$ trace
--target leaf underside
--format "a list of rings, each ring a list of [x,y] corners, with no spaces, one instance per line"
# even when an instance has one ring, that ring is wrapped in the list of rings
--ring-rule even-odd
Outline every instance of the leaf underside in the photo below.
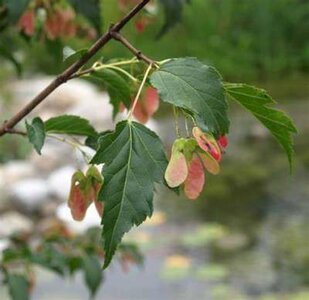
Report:
[[[228,95],[252,113],[272,134],[283,148],[287,154],[290,166],[292,169],[293,157],[294,153],[293,146],[293,139],[292,135],[297,133],[297,130],[291,118],[288,117],[284,112],[272,107],[276,103],[265,91],[246,84],[240,84],[226,83],[225,88]]]
[[[33,146],[39,155],[40,153],[41,155],[41,150],[44,144],[45,140],[45,130],[43,121],[39,118],[34,118],[31,124],[28,124],[26,121],[26,125],[27,133],[29,141]]]
[[[216,136],[223,135],[228,132],[229,122],[227,115],[228,106],[226,100],[225,94],[220,75],[214,68],[203,64],[195,58],[180,58],[178,59],[173,59],[162,65],[159,70],[153,73],[151,77],[151,83],[158,91],[162,100],[189,111],[193,114],[195,120],[200,128],[205,131],[210,132]]]
[[[154,186],[155,182],[159,183],[163,183],[163,177],[167,165],[167,161],[161,141],[156,134],[139,123],[123,121],[117,124],[116,130],[100,139],[100,147],[91,163],[100,164],[104,163],[102,174],[105,180],[104,185],[99,194],[99,199],[104,202],[105,211],[102,219],[105,256],[104,269],[109,265],[117,247],[125,233],[129,231],[134,225],[138,226],[148,217],[152,216],[153,208],[153,202]]]

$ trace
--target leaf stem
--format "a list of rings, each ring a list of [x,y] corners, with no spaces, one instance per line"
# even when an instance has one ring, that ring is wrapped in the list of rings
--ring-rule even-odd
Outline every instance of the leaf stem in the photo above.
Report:
[[[136,82],[140,81],[138,79],[133,76],[128,72],[121,68],[114,66],[107,66],[108,69],[113,69],[118,71],[122,73],[132,80],[132,81]]]
[[[182,137],[181,136],[179,125],[179,119],[178,121],[179,115],[179,113],[177,107],[173,106],[173,111],[175,124],[176,136],[178,138]]]
[[[133,102],[133,103],[132,107],[128,114],[128,120],[131,121],[132,119],[133,113],[137,104],[137,103],[142,92],[144,86],[151,70],[153,68],[153,64],[150,64],[147,69],[145,73],[144,77],[140,86],[137,94]]]
[[[67,144],[72,147],[76,150],[80,151],[84,158],[86,163],[88,164],[90,160],[90,157],[88,157],[87,153],[80,148],[81,145],[77,142],[74,142],[70,140],[56,136],[48,134],[47,137]]]
[[[188,139],[190,136],[190,134],[188,124],[188,118],[186,115],[184,118],[185,122],[185,126],[186,132]]]
[[[83,70],[80,71],[70,77],[70,79],[78,78],[84,76],[88,75],[93,72],[103,69],[108,68],[114,68],[118,66],[128,65],[132,65],[140,62],[134,57],[133,59],[125,61],[121,61],[113,63],[108,64],[104,64],[97,62],[90,68]],[[122,69],[121,69],[121,70],[125,71]],[[119,69],[120,71],[120,68]],[[134,79],[135,81],[135,78]]]

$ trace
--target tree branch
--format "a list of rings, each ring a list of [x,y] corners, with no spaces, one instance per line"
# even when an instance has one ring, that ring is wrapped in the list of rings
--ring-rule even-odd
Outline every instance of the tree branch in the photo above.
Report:
[[[83,57],[66,69],[63,73],[59,75],[44,89],[31,101],[17,113],[0,127],[0,137],[7,133],[26,116],[33,110],[43,101],[56,89],[61,85],[66,82],[83,66],[100,50],[113,38],[110,32],[118,32],[137,14],[148,4],[150,0],[143,0],[134,8],[121,20],[110,28],[109,31],[99,38],[95,44],[91,47]]]
[[[151,59],[149,58],[145,55],[139,50],[134,47],[131,43],[118,32],[111,30],[110,33],[113,38],[121,43],[127,48],[140,60],[144,61],[146,64],[155,66],[155,62]]]

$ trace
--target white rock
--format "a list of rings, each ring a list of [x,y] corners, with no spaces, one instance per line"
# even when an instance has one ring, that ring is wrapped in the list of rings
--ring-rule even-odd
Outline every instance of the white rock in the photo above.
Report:
[[[32,221],[21,214],[16,212],[9,212],[2,215],[1,214],[0,221],[0,237],[4,237],[9,235],[15,232],[21,231],[25,231],[30,232],[33,228],[33,223]]]
[[[63,166],[65,164],[74,163],[75,157],[75,150],[69,145],[59,141],[47,139],[45,144],[42,150],[42,156],[38,155],[34,150],[30,158],[30,161],[40,173],[42,172],[48,174],[52,171]]]
[[[48,115],[48,112],[52,112],[55,114],[60,113],[64,113],[71,107],[75,105],[80,102],[86,102],[90,99],[97,97],[98,93],[95,86],[82,80],[74,80],[62,85],[49,96],[38,108],[37,112],[43,113]],[[39,78],[33,78],[31,79],[18,81],[11,84],[11,90],[14,98],[17,104],[21,102],[29,101],[51,82],[55,78],[49,77],[41,77]]]
[[[70,191],[71,179],[72,176],[76,169],[71,166],[66,166],[64,167],[59,169],[53,172],[49,177],[47,181],[51,193],[59,199],[63,200],[67,200]]]
[[[28,177],[33,177],[35,174],[35,169],[31,163],[23,161],[11,161],[3,166],[1,172],[1,180],[5,186],[10,185],[15,182]]]
[[[67,204],[68,203],[62,203],[58,208],[56,214],[57,217],[68,225],[69,229],[73,231],[73,232],[80,233],[84,232],[88,229],[95,226],[100,226],[101,222],[101,218],[99,216],[94,204],[91,204],[87,211],[85,218],[82,222],[78,222],[73,220],[70,210]]]
[[[45,203],[49,200],[49,188],[47,183],[45,180],[34,178],[29,179],[25,179],[18,182],[11,188],[9,190],[9,194],[10,198],[26,210],[33,211],[38,209]]]
[[[105,130],[114,128],[113,123],[114,123],[112,117],[113,111],[113,107],[109,102],[109,98],[107,94],[103,92],[99,93],[99,91],[94,97],[90,98],[89,97],[80,102],[68,111],[69,114],[78,115],[87,119],[99,130]]]

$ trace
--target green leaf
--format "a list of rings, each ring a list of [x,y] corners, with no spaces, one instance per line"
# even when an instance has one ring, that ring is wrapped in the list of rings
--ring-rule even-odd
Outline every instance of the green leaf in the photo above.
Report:
[[[90,23],[94,25],[99,34],[101,31],[102,20],[101,15],[101,9],[100,0],[86,0],[88,1],[82,0],[68,0],[76,11],[78,13],[84,16]]]
[[[116,130],[112,133],[105,136],[100,139],[100,147],[91,163],[99,164],[104,163],[103,171],[104,185],[99,194],[99,200],[103,201],[105,210],[102,221],[105,256],[104,269],[109,265],[118,245],[124,234],[130,230],[134,225],[138,226],[148,217],[152,216],[153,208],[153,200],[154,186],[155,182],[163,183],[164,179],[163,177],[167,165],[167,161],[161,141],[155,133],[139,123],[123,121],[117,124]]]
[[[69,47],[64,47],[63,50],[63,62],[66,66],[70,66],[82,57],[87,53],[88,49],[81,49],[77,51],[76,51]]]
[[[11,62],[14,66],[18,75],[20,76],[22,72],[22,67],[19,61],[18,60],[15,56],[13,52],[9,47],[8,44],[5,43],[6,41],[2,41],[5,42],[2,44],[0,46],[0,56],[6,59]]]
[[[92,73],[90,76],[102,82],[107,90],[110,97],[111,104],[113,105],[114,110],[113,115],[115,116],[119,111],[120,103],[123,103],[128,109],[131,104],[131,97],[130,88],[126,80],[119,74],[115,71],[108,69],[104,69]]]
[[[180,58],[173,59],[164,64],[156,71],[151,75],[151,83],[159,92],[161,100],[182,108],[192,113],[198,125],[203,131],[207,131],[217,136],[227,134],[229,127],[229,121],[227,115],[228,106],[226,100],[225,94],[220,75],[214,68],[203,64],[195,58]]]
[[[92,297],[94,297],[103,279],[103,273],[100,262],[97,257],[96,257],[92,255],[85,255],[83,258],[83,262],[84,276],[85,282],[90,292]]]
[[[78,116],[70,115],[63,115],[61,116],[55,117],[45,121],[45,129],[47,133],[66,134],[70,135],[89,136],[97,136],[97,132],[89,122],[89,121],[85,119]]]
[[[292,133],[293,134],[297,133],[297,129],[294,124],[291,118],[290,118],[283,112],[270,106],[276,103],[265,91],[246,84],[240,84],[226,83],[225,88],[228,95],[239,103],[253,114],[264,126],[268,128],[271,133],[277,140],[286,152],[289,162],[291,168],[294,154]]]
[[[171,28],[181,21],[183,10],[184,0],[160,0],[160,2],[162,6],[164,11],[165,19],[164,23],[158,35],[158,37],[160,37],[170,30]],[[186,0],[187,4],[188,3],[192,2],[190,0]]]
[[[7,281],[9,289],[10,297],[11,295],[12,300],[28,300],[30,299],[29,294],[29,284],[27,280],[24,276],[16,274],[8,274],[7,277]]]
[[[20,18],[24,12],[27,8],[31,0],[5,0],[6,4],[9,10],[9,19],[11,23],[17,23]]]
[[[51,245],[53,244],[46,243],[39,252],[34,254],[31,258],[31,262],[35,264],[37,264],[47,269],[57,273],[59,275],[63,276],[67,273],[66,272],[69,267],[69,261],[67,257],[61,252],[57,249],[56,245]]]
[[[85,145],[95,150],[98,150],[99,146],[99,142],[100,138],[107,134],[111,133],[113,131],[108,130],[106,131],[98,133],[96,136],[89,136],[85,141]]]
[[[44,144],[46,135],[45,132],[45,128],[44,123],[41,119],[37,117],[38,118],[34,118],[31,124],[28,124],[26,121],[26,126],[28,138],[30,142],[34,147],[37,152],[37,153],[41,155],[41,150]]]
[[[121,243],[119,246],[119,252],[120,252],[125,255],[128,255],[133,259],[134,263],[140,266],[143,266],[144,262],[144,257],[137,245],[132,243]]]

